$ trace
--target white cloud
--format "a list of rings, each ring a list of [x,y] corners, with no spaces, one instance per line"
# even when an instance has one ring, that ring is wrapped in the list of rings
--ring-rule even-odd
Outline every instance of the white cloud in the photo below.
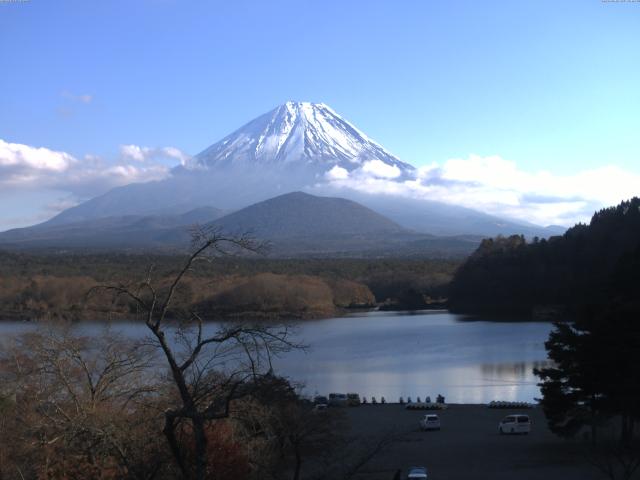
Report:
[[[361,168],[363,172],[379,178],[388,178],[390,179],[399,177],[401,173],[400,169],[395,165],[390,165],[378,159],[373,159],[375,160],[366,161]]]
[[[73,201],[85,199],[103,193],[113,187],[136,182],[143,182],[162,179],[170,173],[171,165],[156,160],[172,159],[184,163],[189,157],[174,147],[152,148],[129,145],[121,151],[121,158],[115,161],[109,161],[93,155],[87,155],[82,158],[77,158],[68,153],[45,148],[6,142],[0,138],[0,187],[4,190],[23,190],[53,189],[68,193],[74,197]]]
[[[77,95],[72,93],[68,91],[64,91],[60,93],[62,97],[69,100],[73,102],[77,102],[85,104],[90,104],[93,100],[93,95],[86,93]]]
[[[640,176],[611,165],[567,175],[559,175],[546,171],[531,172],[520,169],[515,162],[496,156],[483,157],[472,154],[468,159],[449,159],[441,165],[435,163],[418,169],[413,179],[396,180],[379,174],[385,170],[378,167],[354,170],[348,176],[338,177],[327,172],[326,178],[331,186],[340,188],[441,201],[471,208],[497,215],[545,225],[553,224],[570,225],[578,221],[588,221],[594,210],[606,206],[613,205],[640,193]]]
[[[337,165],[336,165],[326,173],[327,178],[330,180],[345,180],[349,177],[349,173],[348,170]]]
[[[43,170],[55,172],[60,172],[66,170],[75,160],[72,156],[64,152],[60,152],[44,148],[37,148],[26,145],[6,142],[0,139],[0,173],[5,173],[13,175],[20,175],[32,170]]]
[[[121,157],[126,160],[132,160],[138,162],[144,162],[152,160],[164,159],[171,159],[178,160],[181,165],[186,165],[191,157],[175,147],[166,147],[156,148],[144,147],[131,144],[129,145],[120,145],[120,151]]]
[[[169,158],[173,158],[179,161],[184,166],[188,164],[192,157],[185,153],[174,147],[162,147],[162,153]]]
[[[148,154],[149,148],[142,147],[135,145],[120,145],[120,152],[122,157],[130,159],[136,161],[141,162],[145,161]]]
[[[106,192],[112,188],[136,182],[145,182],[167,178],[176,164],[186,165],[191,157],[174,147],[152,148],[134,145],[122,145],[118,159],[110,160],[93,155],[76,157],[66,152],[0,140],[0,205],[5,205],[5,209],[0,209],[0,230],[32,224],[46,219],[73,205]]]

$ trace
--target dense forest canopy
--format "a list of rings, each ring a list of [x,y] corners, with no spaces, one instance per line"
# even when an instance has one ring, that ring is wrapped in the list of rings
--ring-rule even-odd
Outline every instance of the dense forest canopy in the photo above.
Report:
[[[527,242],[523,236],[500,237],[484,240],[476,251],[458,270],[450,287],[450,304],[453,310],[463,312],[521,313],[529,314],[546,309],[570,316],[587,303],[595,305],[618,301],[637,302],[640,296],[640,199],[635,197],[630,200],[595,213],[588,225],[578,224],[561,236]]]

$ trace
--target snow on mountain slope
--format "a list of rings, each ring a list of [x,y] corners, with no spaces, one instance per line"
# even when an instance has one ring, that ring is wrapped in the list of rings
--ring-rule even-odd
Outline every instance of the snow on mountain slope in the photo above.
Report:
[[[403,162],[368,137],[326,105],[321,103],[299,102],[288,102],[250,122],[197,155],[195,161],[198,165],[213,168],[227,168],[231,166],[280,166],[305,168],[311,171],[327,171],[336,165],[349,171],[362,166],[366,162],[376,160],[382,162],[390,167],[396,167],[401,175],[415,170],[413,166]]]

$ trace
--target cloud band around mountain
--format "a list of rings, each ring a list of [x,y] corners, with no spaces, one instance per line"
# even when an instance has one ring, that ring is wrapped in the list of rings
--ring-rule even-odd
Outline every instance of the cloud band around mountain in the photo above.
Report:
[[[416,169],[412,173],[402,172],[394,165],[389,165],[377,159],[363,162],[359,167],[350,171],[337,165],[326,172],[321,185],[337,190],[350,189],[367,193],[375,193],[438,201],[468,207],[488,213],[543,225],[556,224],[569,226],[578,221],[588,221],[593,211],[637,195],[640,175],[609,165],[568,175],[556,175],[546,171],[528,172],[519,168],[516,163],[499,157],[472,155],[465,159],[450,159],[441,164],[434,163]],[[67,194],[59,208],[101,194],[116,186],[162,179],[171,176],[171,167],[177,164],[190,168],[190,156],[174,147],[162,147],[154,148],[135,145],[121,145],[119,158],[111,161],[90,154],[79,159],[68,153],[45,148],[7,142],[0,139],[0,187],[3,191],[53,189]],[[42,206],[49,211],[52,206]]]
[[[499,216],[545,225],[555,224],[569,226],[580,221],[588,221],[594,210],[614,204],[639,194],[640,175],[609,165],[568,175],[556,175],[546,171],[530,172],[519,169],[516,163],[497,156],[486,156],[471,155],[466,159],[450,159],[441,164],[435,163],[416,169],[413,178],[395,179],[376,173],[379,169],[372,167],[369,162],[350,172],[340,167],[335,167],[328,171],[324,178],[331,186],[338,189],[347,188],[368,193],[376,193],[434,200],[471,208]]]

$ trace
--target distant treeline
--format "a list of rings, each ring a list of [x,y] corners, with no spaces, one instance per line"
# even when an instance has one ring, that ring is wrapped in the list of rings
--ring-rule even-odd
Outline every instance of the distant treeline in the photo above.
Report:
[[[210,262],[200,262],[182,285],[175,307],[176,316],[181,310],[196,309],[211,318],[230,318],[246,315],[262,318],[309,318],[331,316],[350,308],[367,308],[383,302],[387,308],[425,308],[430,301],[446,295],[446,287],[459,263],[451,260],[405,260],[323,259],[295,260],[251,258],[217,258]],[[136,281],[145,278],[151,266],[154,279],[168,279],[185,262],[182,256],[107,254],[21,254],[0,252],[0,318],[47,318],[96,319],[104,316],[125,318],[137,315],[134,305],[101,292],[87,297],[92,287],[99,284]]]
[[[514,313],[571,317],[581,308],[617,303],[637,303],[640,299],[640,198],[634,198],[617,206],[601,210],[594,215],[588,225],[579,224],[570,229],[562,236],[552,237],[548,240],[535,238],[529,243],[522,236],[500,237],[483,241],[479,248],[458,270],[450,287],[450,306],[454,311],[470,313]]]

